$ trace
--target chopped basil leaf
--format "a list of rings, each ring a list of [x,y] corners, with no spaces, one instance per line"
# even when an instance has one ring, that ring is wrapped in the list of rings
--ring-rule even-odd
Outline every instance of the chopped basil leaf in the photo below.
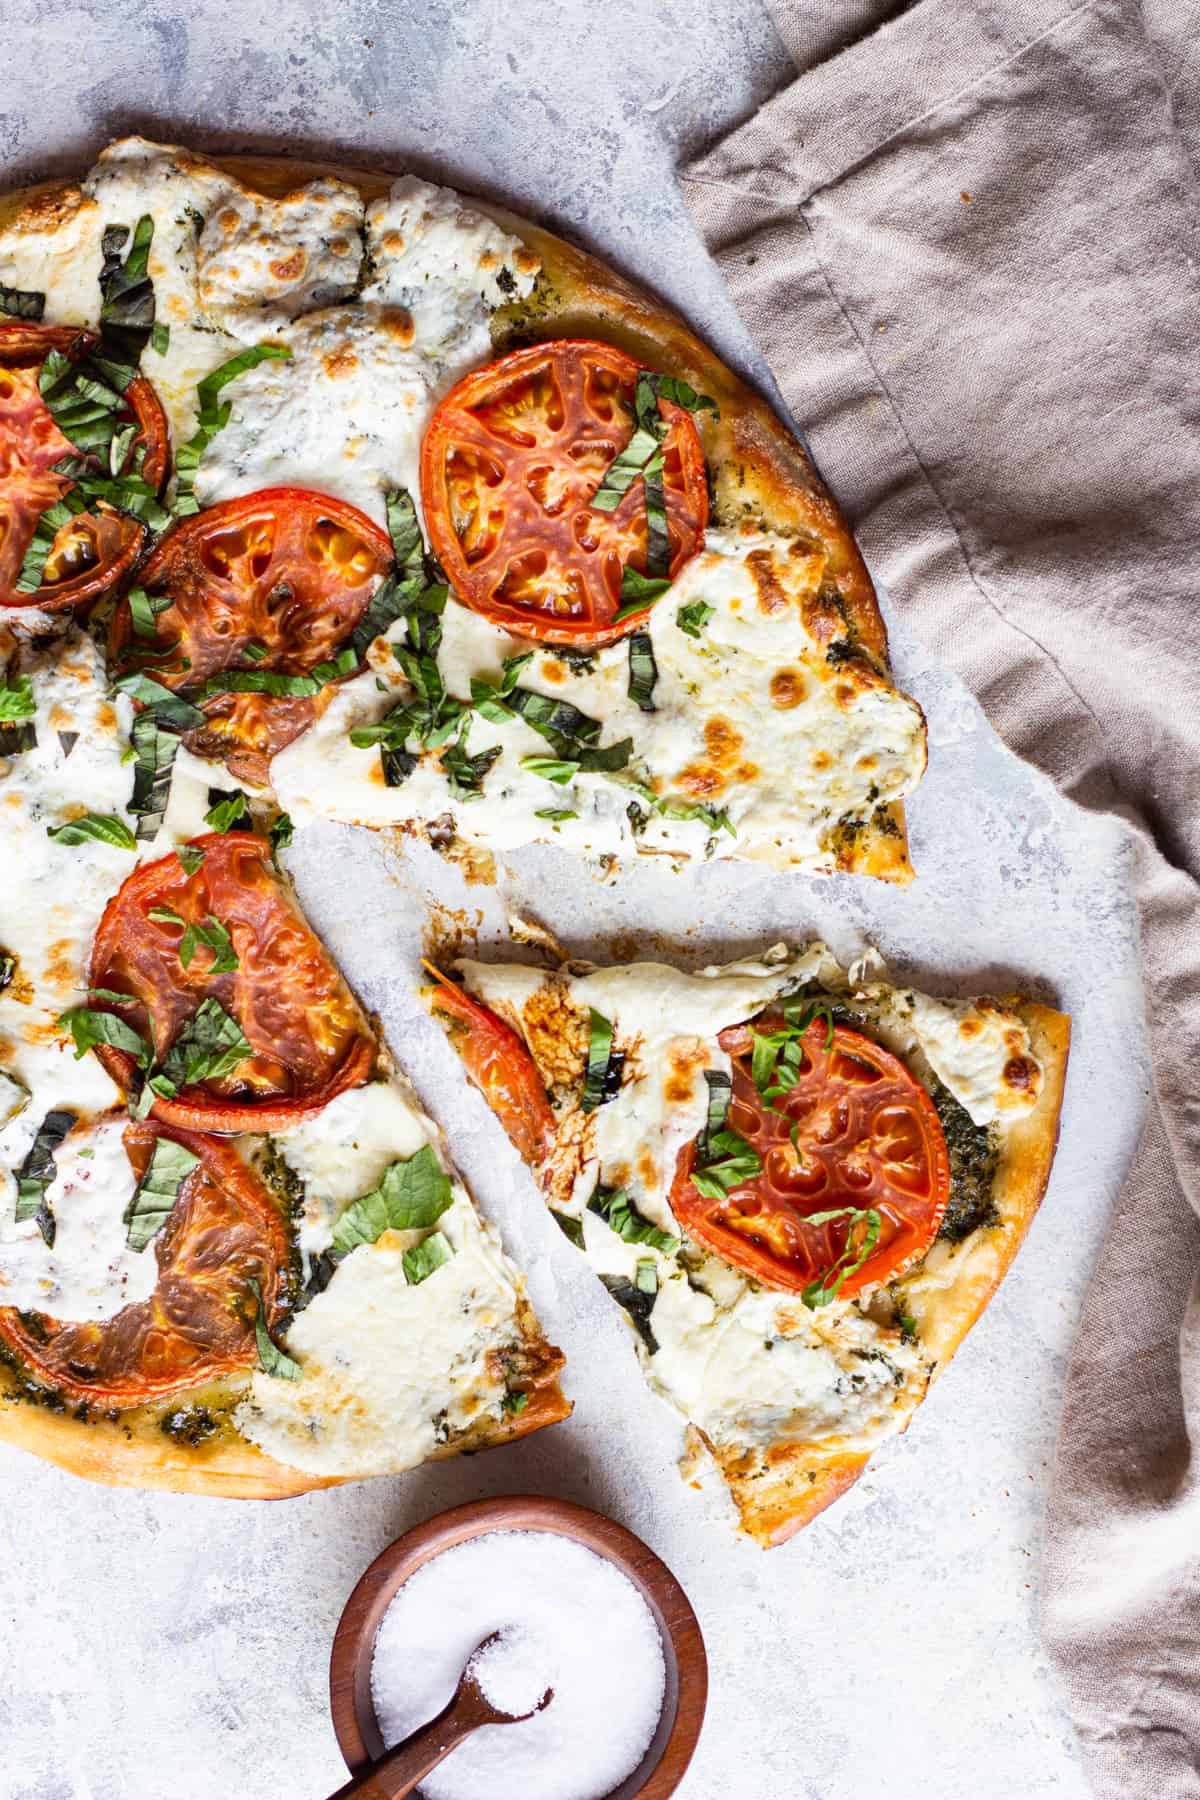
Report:
[[[520,758],[520,768],[563,786],[571,781],[579,771],[580,764],[574,760],[559,760],[554,758],[531,755],[527,755]]]
[[[216,802],[205,815],[205,824],[214,832],[223,834],[241,826],[249,818],[245,794],[236,792]],[[209,797],[212,801],[214,793],[220,793],[224,790],[210,790]]]
[[[650,1354],[655,1354],[659,1348],[651,1326],[650,1320],[657,1294],[646,1294],[626,1278],[601,1273],[600,1278],[614,1300],[623,1307]]]
[[[678,609],[675,622],[681,631],[692,638],[699,639],[705,626],[716,610],[710,605],[702,601],[695,601]]]
[[[186,875],[190,876],[194,875],[205,860],[205,851],[192,845],[177,845],[176,850],[177,858]]]
[[[552,822],[557,823],[576,818],[580,815],[572,809],[547,808],[535,809],[536,817]]]
[[[649,1295],[656,1295],[658,1290],[658,1278],[657,1267],[652,1258],[639,1258],[636,1264],[635,1277],[635,1286],[639,1292]]]
[[[626,738],[610,745],[596,746],[585,745],[577,753],[579,768],[584,772],[615,772],[627,767],[633,748],[632,739]]]
[[[10,682],[6,676],[0,683],[0,723],[10,723],[34,718],[36,709],[31,679],[28,675],[15,675]]]
[[[263,1372],[275,1378],[295,1381],[301,1379],[303,1372],[300,1365],[278,1346],[271,1337],[268,1329],[265,1307],[259,1282],[252,1279],[248,1284],[256,1304],[254,1325],[259,1365]]]
[[[197,430],[187,442],[179,446],[176,455],[176,490],[173,511],[180,516],[199,512],[199,504],[193,495],[195,476],[205,450],[227,423],[232,413],[232,402],[220,400],[221,392],[231,381],[269,359],[288,359],[291,355],[290,347],[280,344],[264,344],[249,347],[206,376],[197,386]]]
[[[378,1186],[349,1204],[339,1216],[332,1233],[332,1250],[341,1258],[359,1245],[375,1243],[384,1231],[426,1229],[436,1223],[452,1201],[451,1183],[431,1146],[425,1144],[413,1157],[395,1160],[384,1173]]]
[[[179,744],[178,735],[161,727],[154,712],[146,711],[137,717],[132,725],[131,738],[135,759],[133,793],[127,809],[138,817],[137,836],[143,841],[156,835],[167,807],[174,761]]]
[[[737,836],[736,828],[724,809],[716,809],[703,803],[683,802],[668,797],[656,800],[656,808],[662,816],[679,821],[698,821],[706,824],[713,833],[723,830],[733,837]]]
[[[722,1070],[706,1069],[703,1074],[709,1091],[707,1116],[705,1127],[697,1146],[697,1155],[706,1159],[708,1152],[708,1146],[725,1125],[732,1099],[732,1081],[730,1075]]]
[[[610,512],[616,509],[636,478],[643,474],[649,463],[660,454],[660,446],[665,433],[665,424],[661,436],[656,430],[639,425],[634,430],[628,443],[609,465],[599,486],[588,504],[597,510]]]
[[[387,525],[399,571],[404,576],[423,573],[424,557],[423,541],[414,503],[406,489],[394,489],[387,492],[385,499]]]
[[[241,654],[254,663],[258,663],[265,659],[268,654],[267,647],[261,643],[252,641],[243,646]]]
[[[826,1000],[804,1001],[796,997],[784,1002],[783,1010],[788,1029],[798,1035],[803,1035],[815,1021],[822,1020],[827,1027],[823,1047],[827,1050],[833,1047],[836,1025],[832,1004]]]
[[[706,1131],[703,1140],[697,1146],[697,1160],[691,1172],[690,1179],[699,1192],[707,1198],[723,1200],[732,1189],[752,1179],[762,1172],[762,1162],[759,1153],[739,1134],[726,1126],[712,1134]]]
[[[73,517],[87,510],[87,503],[73,490],[69,490],[39,516],[14,586],[17,592],[36,592],[42,583],[46,562],[58,533]]]
[[[500,746],[493,746],[473,756],[468,756],[466,747],[469,730],[469,721],[465,721],[456,739],[443,749],[441,760],[443,768],[449,778],[450,793],[457,798],[471,799],[481,796],[484,778],[502,752]]]
[[[601,721],[591,717],[569,702],[515,685],[507,697],[509,708],[534,730],[549,740],[561,752],[575,753],[575,746],[594,744],[601,731]]]
[[[76,1061],[98,1044],[110,1046],[131,1056],[140,1069],[149,1065],[150,1051],[143,1037],[116,1013],[100,1010],[85,1005],[69,1009],[58,1017],[57,1024],[70,1032],[76,1047]],[[133,996],[108,990],[93,990],[93,996],[114,1003],[135,1004]]]
[[[78,1115],[69,1109],[56,1109],[46,1114],[29,1151],[16,1173],[17,1191],[14,1220],[21,1222],[31,1217],[36,1219],[40,1234],[47,1245],[52,1247],[56,1233],[56,1223],[47,1200],[47,1193],[56,1176],[55,1153],[67,1134],[76,1123]]]
[[[100,312],[101,342],[93,358],[106,373],[116,375],[122,391],[129,385],[155,325],[155,294],[148,273],[148,258],[154,230],[153,218],[147,214],[138,218],[126,257],[120,256],[129,234],[126,228],[108,228],[101,239],[104,261],[99,278],[102,297]],[[119,378],[128,369],[128,380]]]
[[[197,698],[202,700],[226,693],[245,693],[262,694],[277,697],[314,697],[324,683],[314,674],[290,674],[278,671],[253,669],[229,669],[208,678],[196,690]]]
[[[217,1079],[230,1073],[253,1053],[252,1047],[243,1034],[240,1026],[213,996],[204,1000],[194,1015],[185,1023],[162,1061],[160,1074],[175,1090],[204,1081]]]
[[[393,788],[400,786],[415,769],[417,762],[416,756],[403,750],[381,746],[380,757],[385,786]]]
[[[37,322],[43,318],[46,296],[44,292],[25,290],[0,284],[0,311],[11,317]]]
[[[89,841],[99,841],[121,849],[132,851],[136,848],[136,837],[122,819],[111,815],[99,815],[88,813],[76,819],[68,821],[56,828],[47,828],[47,834],[51,841],[73,847]]]
[[[612,1051],[613,1029],[611,1022],[593,1007],[590,1011],[588,1053],[584,1085],[580,1103],[583,1111],[591,1112],[613,1099],[620,1090],[625,1054]]]
[[[582,1220],[573,1216],[551,1208],[551,1215],[563,1233],[573,1245],[582,1250],[585,1246],[584,1230]]]
[[[183,697],[141,671],[134,671],[117,677],[113,685],[120,692],[127,694],[147,712],[154,714],[157,723],[176,732],[188,731],[204,725],[206,717],[201,710]]]
[[[157,637],[156,615],[172,606],[171,597],[164,595],[150,596],[142,587],[131,588],[126,597],[129,607],[133,632],[140,637],[153,639]]]
[[[213,953],[213,959],[206,972],[209,976],[235,971],[240,965],[227,928],[210,914],[206,923],[191,923],[186,926],[178,947],[179,962],[185,970],[189,968],[199,945],[207,946]]]
[[[627,1242],[648,1244],[668,1255],[673,1254],[680,1247],[680,1238],[659,1229],[636,1208],[625,1189],[597,1185],[588,1203],[588,1209],[604,1219],[618,1236]]]
[[[877,1245],[881,1230],[881,1215],[877,1209],[844,1207],[806,1215],[806,1224],[821,1225],[843,1219],[847,1221],[846,1241],[841,1254],[821,1278],[810,1283],[802,1290],[801,1299],[810,1310],[816,1310],[835,1299],[847,1277],[860,1269]],[[864,1227],[863,1236],[856,1247],[854,1243],[855,1230],[861,1223]]]
[[[628,641],[629,655],[629,674],[628,691],[629,697],[644,712],[651,713],[657,710],[653,702],[653,692],[658,679],[658,671],[651,638],[648,632],[640,631],[631,636]]]
[[[621,592],[622,603],[614,617],[614,622],[647,608],[660,598],[673,584],[668,576],[649,577],[633,567],[627,566],[623,572]]]
[[[503,1396],[502,1409],[505,1414],[511,1417],[516,1417],[524,1411],[528,1403],[528,1393],[521,1390],[510,1390]]]
[[[717,404],[711,397],[701,394],[681,378],[669,376],[649,376],[659,397],[691,413],[708,409],[719,420],[720,414]]]
[[[170,331],[169,324],[162,322],[156,322],[151,329],[150,345],[158,356],[165,356],[168,352],[170,340]]]
[[[171,1138],[159,1137],[155,1142],[151,1160],[124,1213],[128,1247],[136,1252],[142,1251],[165,1223],[177,1199],[181,1185],[200,1163],[200,1157]]]
[[[291,845],[294,837],[294,824],[288,813],[280,813],[270,828],[268,833],[273,855]]]
[[[418,1285],[451,1259],[454,1252],[445,1237],[438,1231],[414,1247],[404,1252],[402,1258],[403,1271],[407,1282],[411,1285]]]
[[[648,578],[664,579],[669,576],[671,555],[663,478],[663,459],[660,453],[647,464],[644,473],[644,492],[647,526],[647,544],[645,558],[645,573]]]

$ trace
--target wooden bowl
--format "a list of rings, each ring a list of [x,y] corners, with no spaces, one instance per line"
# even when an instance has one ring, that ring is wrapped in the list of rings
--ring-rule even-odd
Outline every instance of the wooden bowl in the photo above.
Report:
[[[357,1774],[385,1753],[371,1696],[371,1667],[377,1630],[396,1591],[418,1568],[449,1548],[494,1530],[539,1531],[564,1535],[613,1562],[639,1590],[658,1625],[664,1652],[666,1681],[662,1711],[656,1733],[640,1765],[604,1800],[664,1800],[675,1793],[691,1760],[701,1730],[707,1698],[707,1660],[699,1624],[684,1591],[666,1565],[634,1534],[600,1514],[556,1498],[510,1496],[465,1504],[435,1516],[395,1541],[371,1564],[351,1594],[336,1631],[331,1655],[330,1682],[332,1718],[338,1742],[351,1774]]]

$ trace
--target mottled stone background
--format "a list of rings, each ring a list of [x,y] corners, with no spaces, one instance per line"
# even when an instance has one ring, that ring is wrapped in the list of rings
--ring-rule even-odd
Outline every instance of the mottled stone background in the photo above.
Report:
[[[502,891],[468,890],[432,855],[390,858],[365,835],[327,826],[300,836],[291,862],[304,900],[453,1140],[460,1163],[526,1269],[541,1318],[569,1355],[573,1420],[507,1452],[271,1506],[94,1489],[8,1450],[0,1453],[5,1552],[0,1567],[0,1800],[207,1800],[237,1792],[265,1800],[319,1800],[345,1778],[326,1712],[327,1650],[344,1598],[368,1560],[406,1525],[470,1496],[527,1490],[561,1494],[607,1510],[643,1534],[683,1578],[701,1617],[711,1654],[712,1698],[701,1750],[682,1791],[692,1800],[918,1800],[1083,1799],[1083,1782],[1035,1630],[1041,1508],[1078,1298],[1136,1128],[1146,1072],[1130,911],[1113,835],[1079,818],[1001,748],[970,700],[893,617],[897,672],[930,714],[933,767],[909,814],[920,883],[904,893],[712,866],[686,879],[646,866],[604,889],[551,850],[517,856]],[[675,1472],[679,1425],[642,1386],[621,1321],[540,1208],[528,1179],[413,997],[414,968],[429,899],[484,909],[483,935],[498,934],[505,903],[532,909],[577,948],[617,935],[674,943],[684,956],[822,930],[842,952],[872,940],[909,976],[961,990],[1022,982],[1069,1007],[1078,1021],[1062,1147],[1046,1206],[1001,1293],[906,1438],[891,1445],[850,1498],[788,1547],[766,1556],[732,1539],[721,1495],[684,1488]],[[676,160],[749,111],[787,72],[771,27],[750,0],[415,1],[397,6],[86,0],[57,7],[7,0],[0,135],[8,184],[81,169],[105,138],[135,128],[202,147],[289,151],[425,172],[493,195],[575,235],[655,285],[752,374],[757,361],[689,225],[671,175]]]

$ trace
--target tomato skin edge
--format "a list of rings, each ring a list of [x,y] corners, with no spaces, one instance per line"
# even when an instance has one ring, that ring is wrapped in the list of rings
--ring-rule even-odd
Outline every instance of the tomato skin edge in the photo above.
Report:
[[[534,1169],[542,1163],[551,1146],[558,1125],[533,1058],[517,1031],[426,960],[423,965],[437,983],[430,1000],[431,1008],[466,1027],[466,1044],[455,1045],[470,1079],[486,1100],[524,1160]],[[497,1093],[484,1079],[484,1065],[489,1055],[502,1055],[511,1083],[503,1093]]]

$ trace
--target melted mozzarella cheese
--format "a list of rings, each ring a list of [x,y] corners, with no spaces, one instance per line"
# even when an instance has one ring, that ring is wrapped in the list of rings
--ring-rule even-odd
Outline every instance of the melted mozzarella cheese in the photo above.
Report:
[[[882,1041],[903,1055],[888,1022],[902,1017],[914,1072],[923,1081],[932,1069],[967,1109],[996,1071],[981,1075],[984,1036],[1040,1075],[1023,1022],[994,1002],[946,1003],[847,977],[822,943],[814,942],[792,956],[781,945],[762,958],[686,974],[663,965],[639,964],[575,974],[465,960],[459,966],[466,988],[517,1024],[544,1066],[553,1054],[538,1041],[549,1016],[562,1034],[595,1009],[612,1023],[614,1046],[626,1052],[623,1086],[590,1119],[582,1135],[564,1132],[566,1181],[558,1182],[553,1158],[548,1173],[552,1204],[582,1224],[585,1253],[600,1274],[635,1281],[638,1262],[653,1260],[659,1286],[649,1323],[659,1348],[638,1347],[650,1384],[715,1442],[766,1445],[783,1436],[806,1440],[834,1436],[867,1443],[903,1425],[929,1373],[919,1346],[905,1343],[896,1327],[876,1321],[853,1301],[837,1301],[812,1313],[794,1296],[759,1290],[728,1264],[688,1243],[669,1251],[625,1240],[586,1206],[597,1185],[625,1189],[640,1212],[663,1231],[682,1236],[668,1200],[679,1153],[703,1129],[709,1102],[704,1070],[730,1071],[718,1034],[790,993],[822,991],[868,1013]],[[947,1053],[948,1021],[987,1020],[986,1031],[967,1033],[968,1055]],[[1031,1079],[1016,1105],[1035,1105],[1039,1080]],[[551,984],[557,997],[552,1011],[540,1002]]]
[[[23,657],[22,666],[32,679],[37,746],[0,762],[0,827],[13,874],[0,884],[0,948],[17,959],[14,980],[0,994],[0,1069],[30,1095],[28,1102],[0,1131],[0,1213],[10,1210],[16,1189],[11,1172],[24,1159],[46,1112],[64,1106],[84,1117],[112,1108],[120,1095],[94,1056],[76,1059],[71,1042],[55,1024],[60,1013],[83,1000],[92,938],[106,901],[136,865],[131,852],[93,841],[71,846],[51,841],[47,831],[87,811],[124,818],[131,777],[121,760],[129,702],[107,698],[99,652],[88,634],[73,626],[57,644]]]
[[[277,199],[235,187],[209,212],[199,239],[197,259],[199,299],[209,316],[239,338],[253,344],[301,314],[351,298],[357,286],[362,259],[363,202],[356,189],[341,180],[318,179]]]
[[[291,1322],[283,1342],[303,1371],[295,1383],[258,1373],[235,1421],[246,1437],[280,1460],[314,1474],[369,1475],[401,1471],[422,1460],[448,1439],[501,1412],[506,1387],[500,1353],[521,1343],[521,1282],[490,1228],[480,1219],[461,1184],[453,1182],[451,1205],[435,1225],[455,1253],[420,1284],[406,1282],[402,1255],[429,1232],[387,1230],[375,1244],[359,1246],[339,1263],[328,1286]],[[377,1185],[388,1165],[436,1141],[436,1130],[401,1077],[394,1076],[344,1093],[317,1115],[273,1139],[289,1167],[305,1186],[297,1242],[307,1258],[328,1249],[335,1221],[348,1204]]]
[[[7,1217],[0,1221],[0,1305],[35,1310],[63,1320],[106,1320],[131,1304],[147,1299],[157,1284],[158,1272],[153,1244],[136,1253],[127,1248],[124,1214],[137,1183],[123,1144],[124,1117],[117,1117],[71,1131],[55,1152],[55,1177],[46,1190],[46,1200],[56,1224],[53,1246],[45,1245],[34,1218],[18,1223]]]
[[[354,748],[348,732],[381,717],[397,699],[397,675],[382,694],[372,672],[346,685],[312,731],[276,757],[271,773],[283,804],[296,818],[323,816],[371,825],[418,825],[449,816],[461,837],[496,850],[544,840],[593,857],[662,851],[677,856],[753,857],[828,871],[836,867],[840,831],[912,790],[925,768],[925,731],[921,709],[862,661],[832,664],[805,618],[819,572],[819,558],[796,557],[787,541],[757,533],[715,535],[650,614],[648,629],[658,673],[651,712],[642,711],[629,694],[629,644],[601,648],[586,671],[575,670],[553,653],[538,651],[519,677],[522,686],[569,702],[600,724],[600,745],[632,740],[629,768],[616,776],[581,772],[562,784],[522,765],[525,758],[555,755],[545,739],[519,718],[497,722],[472,714],[467,744],[472,755],[496,746],[501,751],[477,798],[456,795],[439,753],[427,753],[400,786],[386,787],[378,750]],[[439,666],[447,691],[469,703],[472,676],[494,681],[505,656],[525,647],[451,599],[446,606]],[[700,603],[713,609],[697,638],[679,626],[679,613]],[[711,816],[686,816],[707,806]]]
[[[978,1126],[1028,1111],[1035,1104],[1041,1089],[1041,1068],[1030,1054],[1028,1030],[1009,1010],[993,1001],[961,1001],[934,999],[916,992],[871,985],[861,989],[861,996],[873,1010],[881,1039],[902,1056],[920,1052],[935,1077],[945,1085]]]
[[[313,1474],[362,1476],[398,1472],[423,1460],[453,1436],[500,1412],[505,1390],[500,1353],[518,1342],[519,1280],[460,1187],[451,1206],[437,1224],[455,1253],[420,1284],[408,1284],[403,1269],[404,1234],[387,1233],[377,1244],[357,1247],[340,1263],[330,1283],[293,1322],[286,1335],[287,1350],[301,1363],[302,1378],[294,1383],[257,1373],[234,1421],[245,1436],[277,1459]]]

